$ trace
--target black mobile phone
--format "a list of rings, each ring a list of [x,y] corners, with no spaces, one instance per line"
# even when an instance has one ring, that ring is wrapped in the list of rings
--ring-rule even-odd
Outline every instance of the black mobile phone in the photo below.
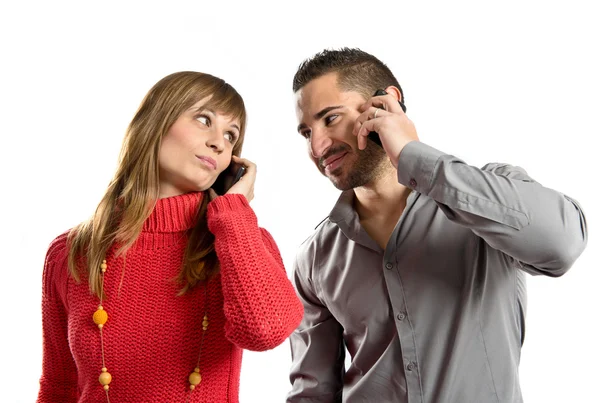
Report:
[[[246,171],[246,167],[235,163],[232,161],[230,165],[221,173],[215,182],[212,187],[215,192],[219,195],[224,195],[233,185],[239,181]]]
[[[372,131],[368,134],[368,138],[372,140],[374,142],[381,147],[383,147],[379,136],[377,132],[373,131]],[[375,92],[374,96],[378,96],[385,95],[388,93],[383,89],[379,89]],[[403,111],[406,112],[406,107],[403,103],[402,101],[398,101]]]

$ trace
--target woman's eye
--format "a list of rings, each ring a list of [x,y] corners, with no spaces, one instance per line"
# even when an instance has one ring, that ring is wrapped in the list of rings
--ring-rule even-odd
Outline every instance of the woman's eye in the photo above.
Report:
[[[235,139],[235,137],[232,132],[228,132],[224,134],[224,136],[229,142],[233,143]]]
[[[210,120],[207,116],[203,115],[199,115],[201,116],[196,117],[196,120],[203,124],[208,126],[210,124]]]

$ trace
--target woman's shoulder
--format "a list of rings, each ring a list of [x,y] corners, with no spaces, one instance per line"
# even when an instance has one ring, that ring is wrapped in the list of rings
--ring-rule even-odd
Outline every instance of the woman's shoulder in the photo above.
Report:
[[[54,238],[51,242],[46,253],[43,275],[43,282],[44,294],[47,296],[52,296],[57,289],[63,298],[64,296],[63,292],[67,290],[62,286],[66,286],[68,269],[68,254],[69,256],[68,241],[69,231],[67,231]]]
[[[64,259],[68,256],[68,247],[67,245],[69,233],[71,231],[66,231],[55,238],[51,241],[46,254],[46,264],[51,263],[55,263]]]

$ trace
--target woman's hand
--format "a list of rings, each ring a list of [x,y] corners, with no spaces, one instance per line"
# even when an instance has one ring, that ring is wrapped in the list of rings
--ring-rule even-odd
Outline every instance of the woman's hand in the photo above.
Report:
[[[234,155],[232,159],[234,163],[244,166],[246,169],[245,173],[238,182],[231,187],[225,194],[243,194],[249,202],[254,198],[254,186],[256,178],[256,174],[257,170],[256,164],[246,159],[238,157]]]

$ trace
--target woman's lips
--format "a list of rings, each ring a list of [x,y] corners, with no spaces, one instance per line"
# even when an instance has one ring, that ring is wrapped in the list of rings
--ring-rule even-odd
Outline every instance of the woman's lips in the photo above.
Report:
[[[213,158],[206,156],[200,156],[196,155],[196,157],[208,167],[214,170],[218,169],[217,168],[217,164],[216,162]]]

